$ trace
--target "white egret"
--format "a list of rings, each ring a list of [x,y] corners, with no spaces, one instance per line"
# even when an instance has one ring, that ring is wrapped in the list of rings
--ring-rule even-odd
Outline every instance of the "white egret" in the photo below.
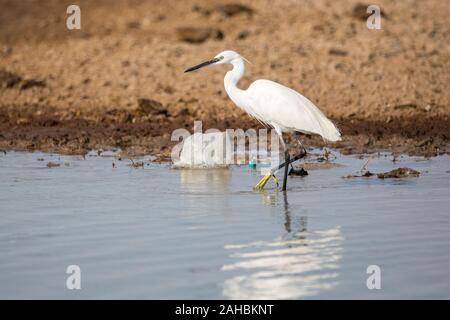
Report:
[[[316,134],[322,136],[325,140],[333,142],[341,140],[341,134],[334,124],[308,99],[294,90],[275,82],[268,80],[257,80],[252,83],[247,90],[243,90],[237,87],[237,83],[244,75],[246,59],[234,51],[227,50],[220,53],[211,60],[201,63],[184,71],[187,72],[193,71],[209,65],[218,64],[233,64],[233,69],[227,72],[224,79],[224,86],[227,93],[231,100],[240,108],[256,119],[265,124],[269,125],[275,129],[280,138],[281,143],[285,152],[285,163],[276,168],[274,168],[254,187],[261,190],[272,176],[277,182],[274,172],[285,166],[285,171],[283,185],[283,191],[286,191],[286,185],[288,165],[303,156],[297,156],[290,162],[290,157],[282,136],[282,132],[299,132],[309,134]]]

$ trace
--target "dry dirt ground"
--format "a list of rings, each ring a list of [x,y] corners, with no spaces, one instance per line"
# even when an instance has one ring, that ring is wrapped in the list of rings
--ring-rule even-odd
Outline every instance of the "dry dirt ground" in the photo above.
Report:
[[[163,157],[168,155],[175,142],[170,141],[172,130],[179,128],[192,129],[194,120],[203,120],[203,129],[258,128],[259,124],[233,105],[223,88],[223,76],[228,67],[218,66],[187,74],[183,73],[186,68],[209,58],[226,49],[236,50],[250,61],[245,78],[238,84],[245,89],[254,79],[263,78],[274,80],[298,90],[322,109],[337,125],[343,133],[343,141],[330,146],[349,153],[389,150],[430,156],[450,152],[450,75],[450,1],[432,0],[376,1],[383,11],[382,30],[369,30],[366,26],[366,8],[369,3],[355,1],[309,0],[212,1],[196,0],[177,1],[131,0],[80,0],[76,2],[81,8],[82,30],[66,30],[66,7],[73,2],[60,0],[0,0],[0,149],[41,150],[75,154],[81,154],[92,148],[119,147],[132,154],[149,153]],[[320,139],[305,136],[304,143],[311,145],[324,145]]]

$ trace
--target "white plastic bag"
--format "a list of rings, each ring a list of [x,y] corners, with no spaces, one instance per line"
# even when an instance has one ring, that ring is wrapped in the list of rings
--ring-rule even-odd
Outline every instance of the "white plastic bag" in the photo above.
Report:
[[[173,168],[222,168],[227,167],[232,163],[233,153],[232,143],[227,132],[213,132],[211,133],[195,133],[186,138],[183,142],[182,148],[178,159],[174,159]]]

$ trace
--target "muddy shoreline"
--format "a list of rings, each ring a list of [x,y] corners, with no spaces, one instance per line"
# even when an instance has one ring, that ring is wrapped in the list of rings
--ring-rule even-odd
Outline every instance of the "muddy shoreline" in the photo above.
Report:
[[[93,149],[103,149],[120,148],[124,153],[135,156],[150,154],[162,159],[169,159],[172,147],[179,141],[171,141],[171,134],[173,130],[184,128],[193,133],[193,122],[203,120],[188,114],[171,115],[155,113],[145,113],[140,109],[110,111],[104,114],[85,114],[75,115],[69,112],[59,113],[56,109],[29,107],[23,110],[16,106],[8,112],[0,114],[0,150],[38,150],[66,154],[84,154]],[[343,140],[337,143],[325,143],[318,137],[302,135],[301,139],[305,145],[313,147],[325,146],[338,149],[345,154],[355,154],[385,151],[430,157],[450,152],[448,140],[450,136],[450,119],[446,117],[430,117],[419,115],[407,118],[402,117],[391,118],[387,121],[373,120],[353,117],[340,119],[333,119],[343,134]],[[232,129],[258,129],[265,128],[250,118],[243,121],[232,116],[220,122],[209,119],[203,121],[203,131],[212,128],[221,130]]]

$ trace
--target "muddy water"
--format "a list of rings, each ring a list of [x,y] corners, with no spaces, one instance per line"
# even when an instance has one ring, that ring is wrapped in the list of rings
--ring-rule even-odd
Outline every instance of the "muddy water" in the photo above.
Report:
[[[376,157],[369,162],[369,170],[376,172],[407,166],[423,172],[420,177],[400,180],[370,178],[342,179],[344,175],[353,174],[361,168],[366,160],[338,155],[336,162],[343,165],[321,170],[311,170],[309,177],[290,177],[287,195],[270,188],[265,192],[251,192],[259,176],[245,167],[234,167],[230,170],[202,170],[190,171],[172,170],[168,165],[150,164],[140,168],[130,168],[127,161],[119,161],[107,156],[70,157],[37,153],[22,153],[12,152],[0,157],[0,298],[174,298],[178,299],[241,298],[450,298],[450,172],[450,158],[446,156],[428,159],[402,157],[394,164],[391,156]],[[77,264],[81,269],[81,290],[67,290],[66,285],[66,267]],[[366,285],[368,265],[378,265],[381,269],[381,290],[369,290]],[[48,161],[59,163],[59,167],[47,168]]]

